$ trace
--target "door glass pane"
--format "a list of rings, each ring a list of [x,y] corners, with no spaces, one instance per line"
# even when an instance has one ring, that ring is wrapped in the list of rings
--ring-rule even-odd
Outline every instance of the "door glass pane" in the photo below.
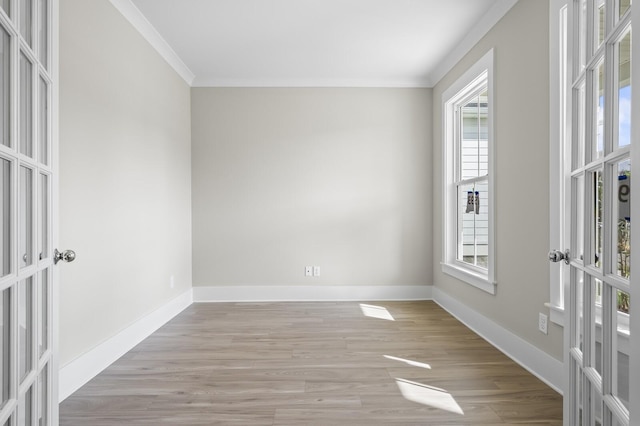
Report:
[[[33,326],[32,322],[33,312],[32,300],[33,290],[33,279],[31,277],[20,282],[18,286],[18,327],[19,357],[18,361],[19,367],[19,375],[20,381],[32,370],[32,338]]]
[[[617,255],[615,261],[617,275],[626,278],[630,278],[631,269],[630,248],[631,240],[630,209],[631,183],[631,167],[630,158],[617,163],[617,171],[618,175],[617,184],[617,201],[614,205],[617,209],[617,222],[616,231],[617,245],[616,249]]]
[[[38,288],[39,317],[38,324],[38,357],[40,358],[48,348],[48,328],[49,300],[48,275],[49,269],[40,272],[40,278]]]
[[[573,222],[573,226],[572,230],[573,252],[577,254],[576,259],[574,259],[583,263],[584,257],[584,192],[585,188],[584,179],[584,175],[580,174],[579,176],[573,178],[572,188],[576,206],[575,219]]]
[[[578,63],[579,65],[578,70],[580,71],[585,68],[586,63],[587,55],[587,50],[586,48],[587,44],[586,40],[587,30],[587,4],[586,0],[578,0],[577,4],[579,24],[578,25],[578,32],[577,36],[578,52],[579,59]]]
[[[593,189],[592,196],[592,208],[591,239],[590,243],[592,254],[591,258],[588,263],[600,269],[602,262],[603,226],[603,174],[601,170],[590,173],[591,177],[591,184]]]
[[[591,359],[590,366],[595,367],[596,371],[602,376],[603,349],[602,344],[603,340],[602,319],[602,302],[603,290],[602,281],[597,279],[591,278],[592,285],[591,286],[593,305],[591,310],[592,314],[591,335],[593,336],[591,346]]]
[[[580,270],[572,268],[574,284],[575,286],[575,303],[574,322],[576,326],[573,338],[572,346],[578,349],[582,352],[584,352],[583,348],[584,336],[584,273]]]
[[[32,46],[32,31],[33,9],[33,0],[19,0],[20,8],[20,31],[25,40],[29,46]]]
[[[619,0],[619,17],[621,17],[628,11],[630,6],[632,3],[632,1],[630,0]]]
[[[49,228],[48,226],[49,222],[49,180],[48,176],[44,174],[39,174],[39,191],[40,199],[38,212],[40,225],[39,232],[39,246],[38,250],[39,254],[39,260],[45,259],[49,257],[49,248],[48,244]]]
[[[604,0],[595,0],[595,7],[596,9],[594,15],[596,22],[595,21],[596,41],[596,49],[601,45],[604,39],[605,35],[605,4]]]
[[[38,27],[39,39],[39,60],[46,70],[47,69],[48,55],[48,0],[39,0],[39,23]]]
[[[48,105],[48,86],[46,81],[40,76],[39,83],[39,93],[38,112],[39,116],[38,123],[39,161],[44,164],[48,164],[49,144],[49,128]]]
[[[586,122],[586,100],[585,96],[586,91],[584,82],[578,88],[575,93],[576,111],[576,116],[574,131],[575,135],[572,146],[572,157],[573,155],[572,166],[573,170],[580,168],[585,164],[586,140],[585,136]]]
[[[0,278],[11,273],[11,251],[13,239],[11,233],[11,221],[12,217],[11,194],[12,181],[11,162],[0,157],[0,248]]]
[[[30,388],[24,395],[19,398],[18,411],[18,425],[32,425],[32,414],[33,394],[32,389],[34,388]]]
[[[39,399],[38,410],[38,419],[37,426],[43,426],[47,425],[48,401],[48,363],[42,370],[38,378]]]
[[[618,134],[617,147],[629,145],[631,140],[631,31],[629,31],[616,46],[618,51]]]
[[[33,158],[33,135],[32,90],[32,64],[22,52],[20,58],[20,87],[19,108],[20,120],[19,118],[20,142],[20,152],[25,155]]]
[[[10,119],[11,115],[10,110],[10,68],[11,64],[10,55],[10,34],[0,25],[0,112],[0,144],[10,147]]]
[[[9,365],[10,359],[9,354],[11,353],[10,346],[10,329],[11,307],[11,289],[7,289],[0,292],[0,383],[0,407],[2,407],[9,397]]]
[[[20,168],[20,192],[19,231],[19,253],[20,257],[19,261],[22,268],[33,263],[32,254],[33,220],[33,203],[32,199],[33,189],[33,170],[22,166]]]
[[[617,315],[614,316],[616,322],[614,330],[616,330],[612,347],[613,355],[612,353],[614,381],[618,384],[613,388],[614,393],[627,408],[629,408],[629,379],[630,375],[629,354],[630,326],[629,328],[630,296],[628,293],[616,289],[616,299]]]
[[[596,98],[594,103],[596,106],[595,116],[596,120],[596,126],[594,138],[594,144],[592,154],[592,159],[602,158],[604,151],[604,121],[605,113],[604,90],[604,62],[601,62],[596,69],[594,77],[594,93]]]

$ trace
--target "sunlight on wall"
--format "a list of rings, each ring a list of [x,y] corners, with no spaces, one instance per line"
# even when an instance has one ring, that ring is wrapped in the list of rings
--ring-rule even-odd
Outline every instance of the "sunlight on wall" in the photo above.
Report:
[[[407,400],[453,413],[463,415],[464,413],[451,394],[445,390],[406,380],[396,378],[396,382],[403,396]]]
[[[370,305],[364,304],[360,304],[360,309],[361,307],[362,312],[365,316],[375,318],[388,320],[395,321],[393,317],[386,308],[379,306]]]

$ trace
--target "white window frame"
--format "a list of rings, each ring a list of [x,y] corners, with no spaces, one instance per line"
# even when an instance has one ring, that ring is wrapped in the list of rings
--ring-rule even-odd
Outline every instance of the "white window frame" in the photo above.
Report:
[[[443,258],[441,264],[443,272],[486,292],[492,294],[496,294],[497,283],[495,279],[496,254],[495,245],[495,214],[496,196],[494,178],[495,157],[494,152],[495,143],[494,128],[495,112],[494,105],[494,50],[491,49],[442,94],[443,126],[443,245]],[[479,80],[486,80],[488,99],[488,184],[489,200],[487,205],[489,226],[488,239],[488,266],[487,270],[459,261],[457,257],[458,231],[458,206],[456,181],[457,155],[458,148],[456,136],[458,132],[455,128],[455,110],[460,101],[467,96],[472,88],[477,87]]]

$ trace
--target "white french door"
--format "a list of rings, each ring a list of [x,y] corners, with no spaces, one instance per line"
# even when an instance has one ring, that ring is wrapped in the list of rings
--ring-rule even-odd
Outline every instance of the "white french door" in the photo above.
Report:
[[[0,0],[0,348],[0,378],[0,426],[57,425],[57,375],[53,348],[53,321],[54,276],[52,209],[54,177],[53,110],[56,106],[51,97],[55,96],[52,18],[56,5],[55,0]]]
[[[631,207],[631,183],[632,177],[631,148],[632,0],[569,0],[567,12],[568,34],[568,78],[567,115],[569,148],[566,152],[564,190],[566,197],[564,228],[569,249],[565,278],[569,284],[564,296],[567,382],[565,389],[565,425],[630,425],[631,407],[634,397],[631,393],[630,370],[633,366],[631,344]]]

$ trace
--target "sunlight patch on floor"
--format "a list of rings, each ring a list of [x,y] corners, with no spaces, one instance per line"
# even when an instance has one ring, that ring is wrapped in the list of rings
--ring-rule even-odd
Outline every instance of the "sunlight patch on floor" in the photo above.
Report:
[[[397,378],[396,382],[404,398],[410,401],[450,412],[457,414],[464,415],[464,413],[451,394],[445,390],[406,380]]]
[[[427,369],[431,369],[431,366],[428,364],[415,361],[402,358],[394,357],[395,356],[384,355],[385,358],[392,360],[398,361],[404,363],[408,365]]]
[[[393,317],[385,307],[365,304],[360,304],[360,307],[364,316],[381,319],[395,321]]]

